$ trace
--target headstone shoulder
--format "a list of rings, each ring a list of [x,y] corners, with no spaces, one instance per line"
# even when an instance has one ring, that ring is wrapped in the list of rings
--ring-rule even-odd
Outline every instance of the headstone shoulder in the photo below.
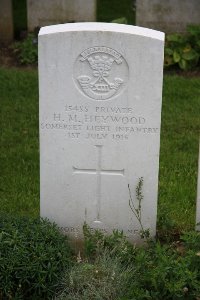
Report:
[[[104,32],[121,33],[135,35],[156,39],[163,41],[164,41],[165,37],[165,33],[155,30],[142,27],[127,25],[121,24],[107,23],[89,22],[85,22],[83,23],[71,23],[55,25],[42,27],[40,30],[39,35],[40,36],[48,34],[58,33],[69,32],[84,32],[84,31],[88,32],[92,32],[99,31]]]

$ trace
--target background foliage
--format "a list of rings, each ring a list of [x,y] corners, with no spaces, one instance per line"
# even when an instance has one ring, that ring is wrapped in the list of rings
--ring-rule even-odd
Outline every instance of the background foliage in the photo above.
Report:
[[[193,69],[198,66],[199,66],[200,50],[200,26],[189,26],[188,29],[188,33],[186,34],[175,34],[167,35],[166,38],[165,51],[165,55],[164,66],[167,67],[174,65],[182,70],[186,71],[189,70]]]

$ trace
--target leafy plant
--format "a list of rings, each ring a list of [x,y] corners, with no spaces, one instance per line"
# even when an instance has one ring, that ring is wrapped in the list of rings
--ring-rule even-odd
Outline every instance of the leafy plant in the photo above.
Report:
[[[106,247],[101,250],[92,260],[90,256],[76,264],[72,269],[66,272],[61,285],[61,291],[56,300],[81,300],[92,299],[97,300],[102,299],[131,300],[135,299],[140,300],[148,299],[155,300],[175,300],[182,299],[197,300],[200,296],[200,258],[199,247],[200,235],[194,232],[184,234],[182,240],[177,243],[173,243],[170,245],[162,245],[160,242],[150,241],[145,246],[136,248],[132,246],[132,251],[130,256],[130,250],[126,260],[123,256],[117,236],[113,235],[109,237],[111,248]],[[89,237],[94,239],[94,235]],[[103,234],[100,238],[102,241]]]
[[[190,231],[192,232],[188,232],[184,233],[181,237],[181,239],[184,243],[184,245],[187,250],[192,250],[200,252],[200,232]]]
[[[14,50],[18,57],[21,64],[27,65],[30,64],[36,64],[38,60],[38,45],[37,38],[33,35],[35,34],[29,34],[26,39],[25,39],[21,42],[16,42],[14,45]]]
[[[174,65],[178,65],[180,69],[185,70],[190,70],[197,66],[199,61],[200,53],[200,26],[192,26],[188,27],[188,32],[186,35],[178,34],[173,34],[166,36],[165,53],[164,66],[167,67]]]
[[[150,242],[147,248],[141,248],[137,250],[132,262],[134,267],[134,272],[129,275],[133,277],[130,284],[126,289],[126,294],[120,300],[130,300],[135,299],[139,300],[148,299],[165,300],[192,299],[190,300],[197,299],[200,295],[200,274],[199,270],[200,258],[194,253],[190,251],[179,251],[179,248],[172,245],[162,245],[158,242]],[[185,246],[183,243],[183,250]],[[199,262],[197,263],[198,258]],[[193,239],[195,235],[194,233]]]
[[[118,256],[119,259],[120,257],[121,262],[125,262],[128,263],[131,259],[135,252],[135,247],[129,243],[123,233],[115,229],[111,235],[105,235],[101,232],[99,230],[95,230],[94,232],[91,231],[87,224],[84,224],[83,230],[84,236],[84,249],[86,257],[91,260],[92,258],[94,259],[100,255],[106,250],[108,250],[110,254],[114,256]]]
[[[55,292],[63,272],[70,263],[71,252],[67,238],[62,235],[55,224],[51,224],[46,220],[11,217],[7,216],[1,216],[0,221],[0,299],[51,299]]]

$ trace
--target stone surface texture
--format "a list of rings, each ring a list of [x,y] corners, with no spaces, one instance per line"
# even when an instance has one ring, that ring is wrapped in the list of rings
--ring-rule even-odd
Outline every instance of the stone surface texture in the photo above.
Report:
[[[186,32],[187,25],[194,24],[200,24],[200,0],[167,0],[169,1],[161,0],[137,0],[136,5],[136,24],[139,26],[146,27],[162,31],[167,33],[182,32]]]
[[[65,232],[78,239],[82,239],[82,227],[85,221],[92,230],[98,229],[105,233],[112,233],[113,229],[123,230],[126,236],[132,241],[139,241],[140,224],[131,209],[129,202],[129,185],[135,208],[139,208],[135,191],[140,178],[143,178],[143,197],[141,205],[141,219],[144,229],[149,229],[154,237],[156,230],[157,196],[158,180],[160,134],[162,91],[164,34],[152,30],[126,25],[99,23],[77,23],[44,27],[40,30],[39,39],[40,148],[41,184],[41,216],[56,222]]]
[[[197,223],[196,228],[199,232],[200,230],[200,142],[199,145],[199,156],[198,171],[198,176],[197,191],[197,197],[196,212],[196,225]]]
[[[13,39],[13,25],[12,6],[12,1],[10,0],[0,0],[0,43],[3,44],[9,44]]]
[[[96,0],[44,0],[40,1],[36,0],[27,0],[27,6],[28,28],[29,31],[34,31],[35,28],[50,25],[71,22],[90,22],[96,20]]]

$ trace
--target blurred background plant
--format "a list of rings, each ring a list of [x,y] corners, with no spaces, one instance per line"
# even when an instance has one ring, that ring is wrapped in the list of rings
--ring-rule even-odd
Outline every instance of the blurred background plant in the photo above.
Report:
[[[164,66],[166,67],[170,67],[175,65],[177,67],[184,71],[191,70],[198,66],[199,62],[200,52],[200,26],[193,26],[192,25],[187,28],[188,33],[186,34],[176,34],[178,33],[167,35],[166,38],[165,49],[165,53]]]
[[[13,49],[20,63],[23,65],[37,64],[38,60],[38,41],[37,37],[33,34],[28,34],[28,36],[24,39],[21,41],[15,42],[13,45]]]

